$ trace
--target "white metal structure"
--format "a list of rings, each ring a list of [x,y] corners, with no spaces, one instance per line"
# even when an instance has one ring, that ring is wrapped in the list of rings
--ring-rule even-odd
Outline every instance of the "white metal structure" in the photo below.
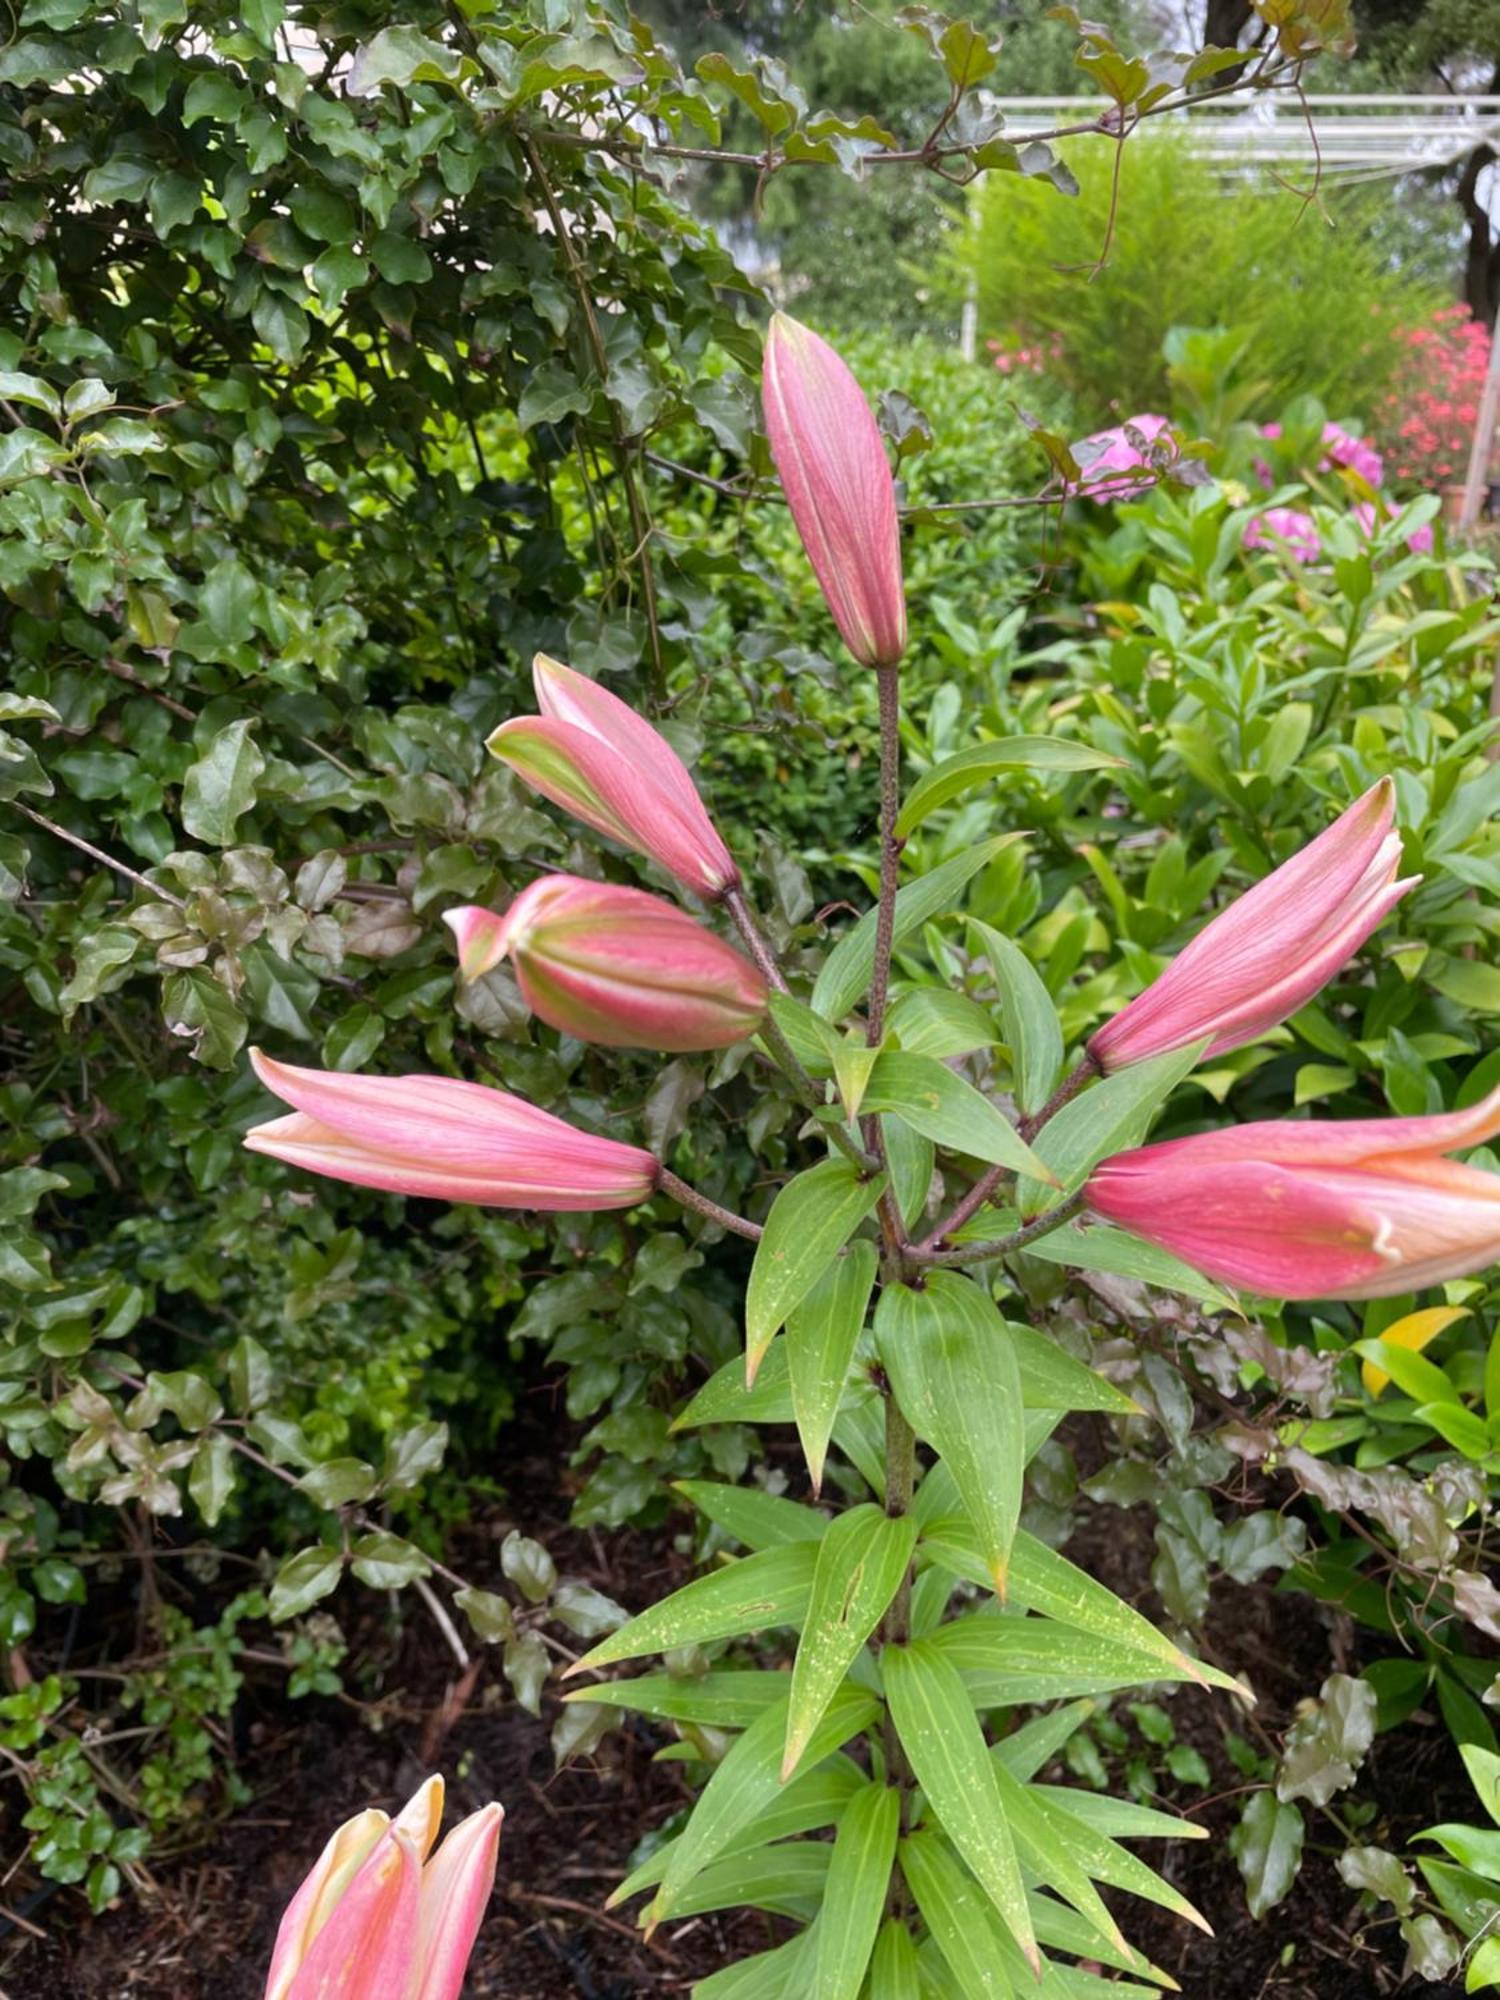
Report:
[[[1185,139],[1198,156],[1228,166],[1310,170],[1320,155],[1324,174],[1345,181],[1390,176],[1453,164],[1487,141],[1500,149],[1500,97],[1487,95],[1309,94],[1302,98],[1284,90],[1211,100],[1150,123]],[[1114,113],[1112,100],[1080,97],[1029,97],[998,99],[1009,135],[1084,124]]]

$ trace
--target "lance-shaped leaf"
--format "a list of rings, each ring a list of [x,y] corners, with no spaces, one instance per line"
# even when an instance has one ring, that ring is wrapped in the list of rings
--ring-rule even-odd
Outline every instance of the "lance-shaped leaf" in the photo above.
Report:
[[[722,1860],[772,1842],[836,1823],[851,1799],[869,1783],[865,1773],[847,1756],[840,1754],[784,1786],[749,1826],[728,1843],[721,1855]],[[663,1842],[610,1894],[605,1907],[613,1908],[646,1889],[654,1887],[664,1878],[681,1835]],[[784,1694],[785,1675],[766,1676],[779,1680]]]
[[[896,826],[897,838],[905,839],[931,812],[1004,772],[1020,769],[1057,772],[1075,772],[1123,766],[1124,760],[1090,745],[1054,737],[1023,735],[980,744],[944,759],[921,778],[904,800]]]
[[[827,1527],[826,1518],[817,1511],[757,1487],[738,1487],[712,1481],[682,1480],[674,1483],[674,1489],[709,1519],[752,1550],[763,1550],[790,1543],[819,1540]]]
[[[1069,1808],[1079,1794],[1062,1787],[1026,1786],[1026,1795],[1033,1809],[1041,1815],[1043,1851],[1064,1853],[1093,1879],[1165,1907],[1212,1936],[1212,1927],[1192,1903],[1144,1862]]]
[[[1036,1616],[999,1614],[992,1608],[954,1618],[931,1635],[931,1643],[960,1671],[975,1707],[982,1709],[1139,1687],[1165,1678],[1161,1659],[1148,1652]],[[1181,1669],[1173,1678],[1185,1678]]]
[[[701,1387],[671,1425],[673,1431],[720,1423],[791,1424],[794,1414],[785,1342],[773,1343],[752,1385],[746,1385],[743,1359],[738,1357],[722,1364]]]
[[[923,1830],[903,1840],[898,1850],[901,1869],[919,1912],[953,1980],[953,1993],[965,2000],[1015,2000],[1016,1988],[1008,1974],[1000,1947],[1004,1934],[989,1905],[948,1845],[937,1833]],[[924,1980],[922,1992],[933,1990]]]
[[[788,1316],[784,1345],[795,1419],[815,1492],[820,1490],[827,1448],[864,1321],[878,1263],[876,1245],[863,1239],[851,1243],[834,1261],[802,1304]]]
[[[708,1865],[677,1897],[672,1914],[679,1919],[732,1907],[751,1907],[806,1920],[815,1914],[823,1897],[832,1853],[827,1842],[799,1841],[735,1852]]]
[[[674,1915],[676,1901],[688,1884],[775,1800],[781,1788],[779,1770],[786,1727],[786,1704],[778,1702],[755,1721],[731,1747],[701,1793],[648,1913],[653,1924]],[[862,1691],[846,1687],[836,1693],[808,1746],[807,1757],[810,1768],[866,1726],[878,1712],[878,1701]]]
[[[774,1949],[754,1954],[692,1983],[693,2000],[786,2000],[786,1996],[795,1993],[805,1973],[812,1948],[811,1933],[805,1929]],[[1124,2000],[1134,2000],[1127,1992]]]
[[[884,1174],[863,1179],[853,1164],[840,1158],[824,1161],[786,1184],[775,1198],[755,1253],[746,1296],[746,1380],[752,1383],[770,1342],[792,1311],[803,1302],[866,1215],[873,1209],[887,1185]]]
[[[834,1520],[820,1542],[803,1632],[792,1671],[787,1735],[781,1773],[784,1780],[794,1774],[821,1716],[891,1601],[909,1565],[918,1528],[909,1515],[890,1517],[871,1502],[851,1509]]]
[[[1016,1778],[1000,1759],[993,1758],[994,1772],[1006,1821],[1012,1835],[1019,1858],[1031,1875],[1046,1884],[1049,1890],[1066,1900],[1111,1942],[1124,1949],[1127,1942],[1079,1858],[1050,1822],[1044,1809],[1032,1799],[1030,1788]]]
[[[873,1781],[851,1800],[840,1820],[827,1873],[822,1909],[818,1922],[809,2000],[857,2000],[881,1924],[900,1827],[900,1795],[894,1790]]]
[[[1023,835],[1011,832],[971,847],[900,890],[895,903],[893,940],[897,945],[936,916],[953,907],[971,878]],[[841,1020],[866,992],[872,975],[878,910],[869,910],[827,957],[814,989],[811,1005],[818,1014],[831,1021]]]
[[[799,1625],[805,1615],[816,1559],[816,1547],[810,1542],[800,1542],[749,1555],[685,1586],[634,1618],[569,1667],[564,1677],[622,1660],[714,1639],[741,1636],[775,1626]]]
[[[1098,1411],[1114,1414],[1144,1414],[1141,1406],[1105,1378],[1071,1356],[1050,1337],[1023,1322],[1005,1322],[1017,1359],[1025,1407],[1029,1410]]]
[[[1026,1254],[1074,1270],[1099,1272],[1136,1279],[1161,1289],[1180,1292],[1224,1313],[1239,1310],[1232,1295],[1159,1246],[1147,1243],[1115,1227],[1091,1220],[1087,1223],[1071,1223],[1039,1237],[1027,1246]]]
[[[1248,1699],[1248,1690],[1230,1676],[1187,1655],[1138,1612],[1081,1569],[1022,1529],[1017,1532],[1012,1548],[1009,1582],[1011,1602],[1101,1638],[1139,1651],[1158,1662],[1157,1675],[1220,1687]],[[924,1522],[920,1551],[956,1576],[983,1584],[990,1580],[974,1529],[964,1517],[948,1516]]]
[[[1056,1007],[1041,976],[1018,945],[988,925],[971,918],[969,929],[986,953],[996,982],[1005,1042],[1010,1050],[1015,1098],[1023,1114],[1034,1115],[1043,1109],[1057,1082],[1064,1056],[1064,1039]]]
[[[882,1653],[883,1680],[891,1715],[912,1770],[945,1834],[968,1865],[1028,1961],[1039,1970],[1040,1959],[1015,1848],[1002,1801],[996,1768],[965,1688],[956,1670],[924,1640],[908,1647],[887,1646]]]
[[[703,1675],[656,1674],[599,1683],[567,1691],[561,1698],[566,1703],[604,1704],[659,1718],[703,1724],[725,1729],[746,1728],[763,1710],[786,1695],[786,1676],[780,1672],[749,1670],[722,1670]]]
[[[904,1921],[891,1917],[881,1927],[869,1968],[868,2000],[922,2000],[924,1985],[918,1952]]]
[[[863,1105],[867,1112],[892,1112],[937,1144],[1043,1181],[1052,1174],[996,1107],[974,1087],[934,1057],[897,1051],[880,1054],[865,1087]]]
[[[1004,1595],[1009,1558],[1020,1510],[1025,1444],[1021,1380],[1013,1345],[996,1306],[973,1281],[958,1273],[939,1270],[928,1275],[922,1290],[895,1284],[883,1290],[875,1319],[877,1342],[899,1406],[914,1430],[941,1454],[975,1530],[994,1589]]]
[[[1143,1143],[1156,1114],[1173,1089],[1196,1067],[1208,1043],[1204,1041],[1141,1061],[1093,1085],[1061,1109],[1040,1134],[1037,1148],[1064,1194],[1074,1192],[1100,1160]],[[1033,1179],[1020,1183],[1017,1200],[1023,1215],[1043,1211],[1055,1202],[1058,1194]]]

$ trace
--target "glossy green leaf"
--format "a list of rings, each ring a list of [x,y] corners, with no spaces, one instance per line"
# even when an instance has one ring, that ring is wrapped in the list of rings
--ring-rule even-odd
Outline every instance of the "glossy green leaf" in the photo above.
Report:
[[[923,1830],[902,1840],[898,1852],[901,1869],[918,1909],[963,2000],[1015,2000],[1017,1990],[1003,1966],[995,1924],[987,1903],[945,1842],[935,1833]]]
[[[1037,1138],[1037,1149],[1065,1194],[1075,1192],[1098,1161],[1143,1143],[1158,1111],[1178,1084],[1196,1068],[1208,1043],[1202,1040],[1192,1046],[1139,1062],[1085,1089],[1052,1117]],[[1059,1196],[1037,1181],[1022,1181],[1017,1193],[1022,1214],[1039,1213],[1053,1204]]]
[[[943,760],[919,780],[904,800],[897,823],[897,838],[905,839],[931,812],[1008,771],[1021,769],[1051,772],[1074,772],[1123,766],[1123,760],[1089,745],[1060,738],[1032,735],[1005,738],[976,745]]]
[[[628,1622],[568,1668],[566,1676],[599,1668],[613,1662],[720,1638],[741,1636],[777,1626],[797,1626],[805,1614],[816,1558],[815,1545],[801,1542],[749,1555],[686,1585]]]
[[[187,768],[183,782],[181,813],[185,829],[197,840],[212,846],[227,847],[232,841],[237,820],[254,803],[258,781],[265,769],[264,759],[251,734],[253,723],[242,719],[219,729],[206,753]]]
[[[891,1517],[869,1502],[837,1516],[820,1542],[805,1620],[792,1672],[786,1743],[782,1766],[783,1780],[794,1774],[822,1714],[890,1603],[909,1566],[918,1528],[909,1515]]]
[[[934,1632],[931,1642],[961,1673],[975,1706],[982,1709],[1139,1687],[1164,1678],[1161,1658],[1136,1647],[1123,1645],[1048,1619],[997,1612],[994,1608],[965,1613]],[[1172,1678],[1185,1678],[1180,1670]]]
[[[787,1544],[817,1540],[827,1528],[826,1518],[813,1509],[755,1486],[739,1487],[709,1481],[687,1480],[674,1482],[674,1489],[718,1526],[754,1551]]]
[[[1029,1410],[1096,1411],[1119,1415],[1142,1414],[1141,1406],[1112,1383],[1072,1356],[1048,1335],[1022,1322],[1006,1321],[1006,1328],[1017,1359],[1025,1408]]]
[[[1255,1792],[1243,1808],[1240,1821],[1229,1838],[1229,1846],[1239,1865],[1251,1914],[1258,1920],[1287,1896],[1300,1868],[1305,1828],[1302,1814],[1296,1805],[1280,1802],[1270,1790]]]
[[[1004,1595],[1011,1547],[1019,1515],[1025,1454],[1021,1381],[1013,1343],[995,1305],[975,1283],[958,1272],[930,1272],[921,1290],[905,1285],[889,1285],[881,1295],[875,1321],[878,1346],[900,1408],[915,1431],[940,1453],[975,1528],[993,1588]]]
[[[779,1772],[786,1727],[786,1704],[779,1703],[767,1709],[733,1744],[701,1793],[651,1907],[652,1921],[660,1921],[674,1914],[676,1899],[691,1881],[773,1802],[781,1788]],[[867,1726],[879,1710],[876,1700],[863,1692],[845,1686],[836,1693],[806,1750],[809,1768]]]
[[[986,954],[996,983],[1003,1037],[1010,1051],[1014,1093],[1022,1114],[1033,1115],[1041,1111],[1058,1083],[1064,1057],[1064,1039],[1055,1004],[1039,973],[1017,943],[986,924],[971,918],[969,930]]]
[[[890,1918],[881,1926],[869,1967],[868,2000],[924,2000],[919,1956],[906,1925],[900,1918]]]
[[[826,1452],[864,1322],[878,1264],[878,1252],[874,1243],[861,1239],[847,1245],[821,1277],[807,1298],[789,1315],[783,1340],[794,1416],[815,1492],[820,1488]]]
[[[886,1647],[882,1655],[883,1678],[891,1716],[912,1770],[944,1832],[972,1871],[1016,1943],[1034,1966],[1040,1962],[1016,1852],[1002,1803],[996,1770],[959,1672],[926,1640],[907,1647]]]
[[[1140,1651],[1157,1662],[1157,1678],[1190,1679],[1240,1694],[1246,1692],[1232,1677],[1182,1652],[1144,1617],[1081,1569],[1021,1528],[1013,1543],[1009,1578],[1011,1603],[1126,1648]],[[924,1524],[918,1552],[971,1582],[990,1582],[975,1532],[963,1516],[948,1516]]]
[[[881,1923],[900,1829],[901,1803],[899,1792],[873,1781],[851,1800],[840,1820],[828,1869],[822,1911],[819,1919],[808,2000],[857,2000]]]
[[[807,1297],[854,1231],[876,1205],[887,1183],[884,1174],[862,1179],[852,1163],[841,1158],[826,1160],[784,1185],[773,1203],[756,1249],[746,1296],[746,1380],[752,1383],[772,1339],[792,1311]]]
[[[935,1057],[895,1051],[881,1054],[865,1086],[864,1107],[869,1112],[892,1112],[941,1147],[1042,1179],[1049,1171],[990,1100]]]
[[[1023,1254],[1079,1271],[1092,1271],[1132,1278],[1161,1289],[1178,1292],[1221,1311],[1238,1310],[1233,1295],[1157,1245],[1147,1243],[1116,1227],[1092,1221],[1068,1223],[1028,1244]]]
[[[705,1724],[724,1729],[746,1728],[766,1707],[786,1696],[787,1684],[784,1672],[723,1669],[701,1676],[657,1674],[604,1682],[567,1691],[562,1698],[565,1702],[600,1703],[663,1719]]]
[[[1054,1894],[1068,1902],[1109,1941],[1122,1949],[1127,1947],[1115,1919],[1092,1882],[1082,1856],[1061,1837],[1062,1830],[1028,1786],[1015,1777],[1000,1758],[991,1759],[1004,1815],[1023,1867]]]
[[[1378,1338],[1356,1341],[1351,1349],[1390,1377],[1404,1393],[1418,1403],[1447,1403],[1460,1406],[1459,1392],[1444,1371],[1419,1353]]]
[[[950,859],[898,892],[894,915],[894,941],[898,944],[929,921],[955,905],[969,881],[1022,835],[1013,832],[981,843]],[[829,1021],[840,1021],[865,994],[873,972],[877,911],[873,908],[841,939],[825,961],[812,994],[812,1009]]]
[[[848,1802],[868,1784],[867,1776],[847,1755],[833,1757],[781,1788],[750,1825],[725,1846],[721,1859],[838,1822]],[[659,1845],[610,1895],[605,1907],[612,1908],[662,1881],[681,1835]],[[778,1680],[784,1694],[786,1677],[767,1674],[765,1678]]]

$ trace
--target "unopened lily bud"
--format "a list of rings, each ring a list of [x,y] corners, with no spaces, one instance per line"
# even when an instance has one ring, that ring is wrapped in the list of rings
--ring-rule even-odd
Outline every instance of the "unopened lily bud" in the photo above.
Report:
[[[810,561],[841,635],[856,659],[868,666],[894,666],[906,648],[907,629],[899,530],[893,478],[877,424],[857,381],[835,349],[797,320],[779,312],[773,317],[765,345],[763,403],[768,438],[786,496]]]
[[[1454,1162],[1447,1155],[1500,1134],[1500,1088],[1467,1110],[1433,1116],[1355,1121],[1286,1120],[1250,1123],[1121,1153],[1096,1166],[1084,1194],[1091,1212],[1173,1252],[1210,1277],[1276,1298],[1361,1300],[1403,1294],[1482,1270],[1500,1258],[1500,1175]]]
[[[663,737],[619,699],[588,678],[543,655],[537,655],[532,671],[541,714],[509,720],[492,733],[486,746],[537,792],[620,845],[649,856],[691,890],[711,899],[739,885],[739,871],[712,822],[683,763]]]
[[[543,1020],[564,1033],[592,1043],[676,1053],[724,1047],[753,1033],[766,1011],[768,989],[759,971],[740,953],[676,907],[644,891],[555,874],[536,881],[501,916],[472,906],[446,913],[459,945],[461,970],[474,979],[509,955],[526,1004]]]
[[[645,1150],[584,1132],[508,1093],[483,1085],[431,1074],[383,1077],[305,1069],[273,1061],[256,1050],[250,1060],[263,1086],[294,1107],[293,1114],[250,1129],[243,1142],[249,1149],[354,1185],[462,1203],[548,1211],[589,1211],[634,1206],[654,1192],[659,1163]]]
[[[1334,976],[1416,881],[1396,879],[1402,844],[1394,829],[1394,791],[1387,777],[1368,790],[1313,841],[1210,921],[1146,990],[1094,1033],[1087,1046],[1106,1073],[1209,1037],[1208,1055],[1221,1054],[1250,1042],[1300,1009]]]

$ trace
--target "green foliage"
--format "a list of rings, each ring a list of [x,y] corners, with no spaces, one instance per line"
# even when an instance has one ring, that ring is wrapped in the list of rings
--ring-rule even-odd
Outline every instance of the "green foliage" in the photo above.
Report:
[[[1228,193],[1216,168],[1193,160],[1176,141],[1148,130],[1123,148],[1115,231],[1110,238],[1111,162],[1095,148],[1068,155],[1080,188],[1071,201],[1040,180],[987,183],[974,198],[972,227],[954,242],[955,283],[977,282],[981,331],[1045,349],[1058,343],[1048,371],[1072,390],[1086,430],[1141,412],[1169,408],[1163,342],[1173,324],[1234,327],[1243,335],[1254,416],[1271,418],[1291,395],[1313,393],[1338,410],[1368,415],[1391,386],[1400,358],[1390,330],[1417,321],[1441,296],[1431,278],[1389,255],[1386,203],[1355,191],[1325,197],[1328,221],[1284,191],[1239,180]],[[1079,278],[1104,257],[1108,258],[1085,285]]]

